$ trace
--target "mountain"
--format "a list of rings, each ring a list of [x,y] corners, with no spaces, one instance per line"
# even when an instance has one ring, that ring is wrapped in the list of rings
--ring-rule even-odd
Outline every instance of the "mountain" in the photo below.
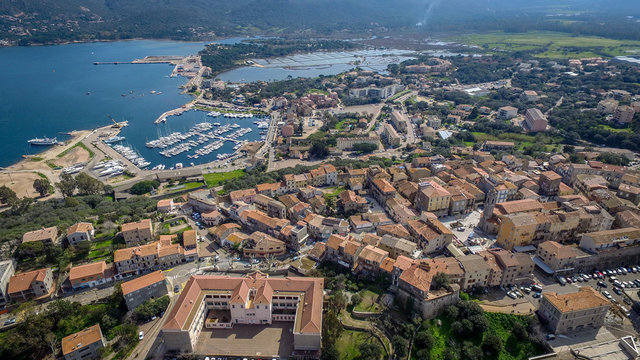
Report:
[[[0,3],[0,38],[23,43],[125,38],[138,37],[188,39],[245,34],[275,34],[284,35],[300,33],[323,35],[347,31],[353,33],[369,31],[381,32],[390,29],[405,29],[432,31],[484,30],[506,27],[542,29],[560,24],[570,32],[581,23],[588,25],[597,22],[616,27],[625,21],[633,25],[636,21],[625,16],[640,16],[640,7],[635,0],[514,0],[233,0],[5,0]],[[626,32],[616,30],[617,36]]]

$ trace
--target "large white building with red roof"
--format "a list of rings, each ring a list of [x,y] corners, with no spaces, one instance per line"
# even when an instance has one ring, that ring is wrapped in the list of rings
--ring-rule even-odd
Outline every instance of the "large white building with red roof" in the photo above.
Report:
[[[290,277],[282,278],[271,278],[259,272],[255,272],[244,277],[197,275],[190,278],[167,318],[162,330],[162,334],[167,350],[194,352],[201,332],[204,328],[223,329],[233,328],[235,324],[270,325],[274,322],[291,322],[294,342],[292,351],[318,355],[321,347],[323,296],[323,279]]]

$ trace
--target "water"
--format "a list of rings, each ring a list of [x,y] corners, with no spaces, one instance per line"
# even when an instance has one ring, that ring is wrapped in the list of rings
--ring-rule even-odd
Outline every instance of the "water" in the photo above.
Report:
[[[220,74],[218,78],[225,81],[236,82],[272,81],[283,80],[289,77],[316,77],[320,75],[334,75],[347,71],[356,67],[356,60],[362,69],[376,71],[384,73],[389,64],[402,62],[411,58],[412,50],[366,50],[331,52],[318,52],[294,55],[267,60],[263,59],[254,60],[261,67],[248,66],[239,68]]]

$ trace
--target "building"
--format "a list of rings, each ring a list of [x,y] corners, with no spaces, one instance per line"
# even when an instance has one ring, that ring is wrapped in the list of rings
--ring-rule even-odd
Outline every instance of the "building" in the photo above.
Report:
[[[53,226],[54,227],[44,228],[37,230],[31,231],[24,234],[22,238],[22,243],[33,242],[39,241],[45,244],[58,244],[58,231],[57,227]]]
[[[213,188],[208,190],[204,189],[190,192],[187,196],[187,202],[195,211],[202,212],[208,212],[216,210],[218,202],[217,194]]]
[[[520,101],[525,102],[537,101],[540,97],[536,91],[530,90],[526,90],[521,94],[520,99]]]
[[[500,141],[487,140],[483,143],[482,148],[482,150],[485,151],[497,150],[498,151],[510,151],[514,149],[516,143],[512,142]]]
[[[95,233],[94,226],[90,223],[80,222],[75,224],[68,228],[67,233],[67,239],[70,245],[76,247],[81,241],[89,241],[93,240]]]
[[[538,312],[541,317],[547,321],[547,326],[553,334],[562,334],[584,330],[590,328],[598,329],[604,325],[606,315],[610,306],[610,302],[590,286],[580,287],[578,292],[560,295],[556,293],[544,293],[541,300]]]
[[[455,284],[450,285],[452,290],[442,289],[432,289],[432,278],[438,272],[428,264],[414,263],[401,273],[397,280],[397,299],[400,304],[406,304],[413,301],[413,308],[417,310],[426,318],[430,318],[434,317],[442,311],[445,307],[455,304],[459,301],[459,285]]]
[[[559,190],[562,179],[560,175],[553,171],[545,171],[540,174],[539,181],[538,186],[539,184],[539,192],[543,195],[550,196],[554,196],[558,195]]]
[[[504,120],[508,120],[513,118],[517,116],[518,110],[517,108],[510,106],[505,106],[499,108],[497,116],[500,119]]]
[[[402,139],[395,129],[391,124],[385,123],[384,126],[384,134],[386,138],[387,144],[392,147],[396,147],[401,145]]]
[[[143,244],[153,239],[153,230],[152,223],[150,219],[144,219],[137,222],[126,223],[122,225],[121,233],[128,247]]]
[[[5,307],[5,305],[9,302],[8,289],[8,285],[11,278],[15,272],[15,262],[12,260],[7,260],[0,262],[0,309]]]
[[[105,261],[98,262],[77,266],[72,266],[69,273],[69,281],[74,291],[80,290],[80,289],[93,287],[105,284],[112,281],[112,269],[108,267]]]
[[[401,132],[406,132],[407,130],[407,124],[409,121],[407,115],[397,110],[392,111],[392,112],[390,117],[391,121],[396,129]]]
[[[366,212],[368,210],[369,206],[366,199],[360,196],[356,195],[356,193],[350,190],[343,190],[339,195],[338,205],[342,210],[345,214],[354,213]]]
[[[451,198],[451,193],[437,182],[432,180],[430,181],[426,181],[419,183],[419,189],[416,201],[416,207],[421,210],[433,213],[439,216],[447,215],[449,210]]]
[[[533,132],[545,132],[548,125],[548,121],[539,109],[535,108],[531,108],[526,111],[525,116],[525,120],[523,123],[523,127],[526,131]]]
[[[597,109],[599,113],[604,114],[613,114],[617,108],[619,104],[620,103],[616,100],[612,99],[607,99],[600,101],[597,106]]]
[[[379,245],[380,249],[381,249],[389,253],[389,257],[396,259],[399,256],[404,256],[410,258],[415,258],[415,254],[417,251],[417,244],[408,240],[403,239],[388,235],[383,235]]]
[[[489,276],[491,272],[491,267],[482,256],[475,254],[464,256],[457,258],[464,271],[464,279],[461,287],[466,290],[476,287],[486,287],[489,283]]]
[[[62,338],[62,353],[65,359],[66,360],[76,360],[95,359],[100,358],[99,350],[104,347],[105,341],[99,324],[97,324],[70,335]]]
[[[157,210],[158,212],[167,213],[172,212],[176,209],[173,199],[162,199],[157,202]]]
[[[613,119],[620,124],[628,124],[632,122],[635,114],[635,110],[632,107],[624,105],[625,106],[620,106],[616,108],[613,115]]]
[[[201,214],[202,222],[207,226],[215,226],[219,225],[222,220],[222,216],[220,212],[217,210],[213,210],[215,211],[206,212]]]
[[[167,235],[162,235],[159,241],[147,244],[123,249],[119,249],[114,252],[114,263],[119,275],[130,274],[137,274],[143,271],[147,271],[174,266],[186,261],[184,253],[184,248],[179,244],[172,244],[173,236]]]
[[[196,344],[203,328],[212,328],[214,333],[216,328],[229,329],[238,324],[250,324],[268,326],[275,321],[291,322],[292,326],[294,355],[300,352],[312,357],[319,357],[321,346],[323,297],[323,279],[290,277],[282,278],[271,278],[258,272],[243,277],[214,276],[204,275],[191,277],[163,325],[161,335],[168,351],[196,352]],[[237,349],[239,355],[250,355],[242,353],[242,349]],[[265,356],[274,354],[262,354]]]
[[[623,248],[636,243],[640,238],[640,229],[636,228],[623,228],[621,229],[607,230],[582,234],[579,246],[583,249],[592,253],[597,253],[610,248]]]
[[[381,204],[385,204],[387,200],[395,197],[396,191],[389,181],[383,178],[377,178],[372,181],[372,192],[375,199]]]
[[[255,231],[247,238],[243,247],[243,253],[244,257],[262,257],[264,258],[272,256],[281,256],[285,254],[286,250],[286,243],[260,231]]]
[[[51,295],[54,289],[54,285],[52,271],[49,267],[28,272],[14,274],[9,281],[7,292],[11,301],[25,301],[34,298],[38,299]]]
[[[121,284],[123,296],[127,305],[127,308],[131,311],[141,304],[150,299],[155,299],[168,294],[165,276],[161,270],[157,270],[157,271],[147,274]]]

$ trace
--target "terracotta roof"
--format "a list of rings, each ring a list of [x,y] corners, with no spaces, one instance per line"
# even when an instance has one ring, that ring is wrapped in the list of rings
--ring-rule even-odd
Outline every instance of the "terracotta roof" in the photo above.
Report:
[[[378,178],[373,180],[373,182],[374,186],[378,188],[381,192],[386,193],[395,192],[395,188],[385,179]]]
[[[548,301],[557,309],[562,313],[586,310],[599,307],[606,307],[610,306],[610,302],[599,293],[591,287],[586,286],[580,288],[578,292],[560,295],[556,293],[546,293],[542,296]]]
[[[508,214],[535,210],[539,210],[543,208],[542,203],[534,199],[525,199],[521,200],[511,201],[501,203],[497,203],[496,206],[504,214]]]
[[[583,236],[587,236],[593,239],[596,244],[604,244],[613,243],[614,239],[618,239],[624,236],[627,236],[629,240],[635,240],[640,239],[640,229],[636,228],[621,228],[623,229],[618,229],[601,231],[588,233],[583,234]]]
[[[373,263],[381,263],[384,258],[388,257],[388,252],[376,247],[370,245],[366,245],[361,251],[359,255],[359,259],[367,260]]]
[[[540,174],[541,177],[544,177],[550,180],[561,180],[562,178],[560,175],[553,171],[545,171]]]
[[[322,259],[325,253],[326,249],[326,244],[321,242],[317,242],[311,250],[309,251],[308,256],[311,258],[318,260]]]
[[[409,269],[415,262],[414,260],[403,255],[401,255],[397,257],[395,262],[394,267],[399,269],[403,271]]]
[[[380,265],[380,269],[384,271],[389,273],[393,272],[394,267],[396,262],[397,261],[391,258],[387,257],[386,256]]]
[[[97,324],[70,335],[62,338],[62,354],[65,355],[69,354],[82,348],[99,341],[102,342],[102,335],[101,330],[99,324]]]
[[[190,246],[195,246],[197,245],[197,241],[196,230],[191,229],[193,230],[187,230],[183,232],[183,244],[185,247]]]
[[[347,241],[346,240],[346,239],[338,235],[332,234],[327,241],[326,246],[334,250],[338,250],[341,244]]]
[[[7,291],[9,295],[16,293],[25,291],[29,289],[34,281],[43,281],[47,274],[48,268],[45,268],[37,270],[15,274],[10,278]]]
[[[563,245],[558,243],[554,241],[545,241],[538,246],[539,248],[544,250],[552,254],[559,259],[563,259],[576,257],[576,253],[572,247]]]
[[[276,191],[281,187],[281,183],[263,183],[265,184],[260,184],[256,185],[256,191],[258,192],[271,191]]]
[[[40,241],[51,239],[54,241],[57,239],[57,227],[53,226],[54,227],[44,228],[28,232],[23,235],[22,241],[23,243],[27,242]]]
[[[171,206],[171,205],[173,202],[173,200],[171,199],[162,199],[157,202],[157,206],[158,208]]]
[[[408,269],[402,272],[399,279],[416,288],[421,291],[425,292],[429,291],[433,274],[422,267],[418,265],[413,265]]]
[[[407,239],[411,236],[409,232],[405,227],[400,224],[391,224],[389,225],[378,226],[377,230],[377,234],[381,236],[387,234],[389,234],[400,238]]]
[[[72,283],[76,280],[80,280],[80,279],[98,275],[102,275],[106,272],[107,266],[105,261],[99,261],[101,262],[96,262],[78,266],[72,266],[69,273],[69,279]]]
[[[257,195],[255,189],[250,188],[252,189],[246,189],[233,191],[229,193],[229,197],[232,202],[234,202],[244,197],[249,197]]]
[[[184,329],[190,325],[190,315],[199,305],[196,301],[203,301],[201,294],[207,291],[232,291],[232,301],[241,301],[246,298],[245,293],[252,289],[260,289],[267,282],[274,293],[283,292],[291,292],[300,293],[304,298],[304,303],[300,302],[299,306],[303,306],[300,312],[300,319],[294,326],[293,333],[303,333],[320,334],[322,329],[323,286],[324,280],[320,278],[300,278],[296,277],[276,278],[268,278],[260,273],[253,273],[243,278],[237,277],[201,275],[191,276],[176,303],[167,316],[167,320],[163,326],[163,330],[179,330]],[[266,297],[265,289],[262,294]]]
[[[157,270],[157,271],[147,274],[121,284],[123,295],[126,295],[130,293],[141,289],[159,282],[164,282],[165,278],[164,274],[161,270]]]
[[[132,259],[136,256],[142,257],[144,256],[157,255],[158,247],[158,241],[152,243],[138,246],[134,247],[116,250],[114,253],[114,263]]]
[[[76,232],[91,232],[93,229],[93,224],[84,222],[80,222],[75,224],[68,228],[67,233],[68,234],[72,234]]]
[[[212,232],[210,228],[210,233],[216,237],[221,238],[224,233],[225,232],[234,228],[238,230],[242,228],[241,227],[240,225],[236,223],[226,223],[220,225],[212,230]]]
[[[150,219],[144,219],[137,222],[132,222],[123,224],[122,227],[122,232],[145,229],[151,229],[152,224]]]

